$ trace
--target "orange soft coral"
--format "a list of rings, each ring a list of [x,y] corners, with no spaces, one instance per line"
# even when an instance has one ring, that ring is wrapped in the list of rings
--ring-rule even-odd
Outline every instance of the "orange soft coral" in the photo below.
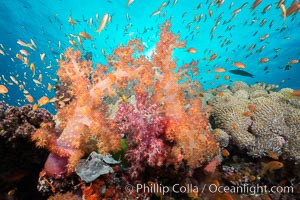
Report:
[[[98,151],[102,153],[106,153],[119,150],[120,146],[120,135],[116,133],[111,123],[107,118],[106,107],[100,101],[101,98],[106,92],[114,94],[111,79],[107,78],[99,77],[95,84],[90,80],[92,63],[81,59],[81,54],[78,50],[74,51],[70,48],[65,51],[65,58],[59,62],[60,68],[58,71],[58,75],[61,81],[67,85],[72,92],[73,97],[70,103],[57,111],[57,116],[59,124],[59,127],[62,131],[59,137],[53,142],[48,147],[52,153],[59,157],[68,158],[68,170],[71,172],[76,165],[78,160],[85,154],[88,148],[84,147],[92,141],[95,141],[95,149],[98,145]]]
[[[201,101],[198,99],[187,99],[183,93],[183,90],[191,92],[191,85],[178,84],[180,77],[173,72],[175,68],[176,64],[172,59],[172,55],[174,48],[181,48],[185,46],[185,43],[177,40],[178,37],[169,31],[170,27],[170,23],[167,21],[161,29],[160,40],[156,46],[156,52],[152,57],[154,65],[158,66],[163,76],[161,80],[157,82],[154,88],[154,99],[157,104],[162,106],[161,110],[169,120],[167,124],[166,131],[167,138],[174,140],[176,144],[172,149],[172,156],[175,161],[187,160],[187,161],[190,166],[195,168],[200,166],[214,157],[218,150],[218,145],[208,131],[208,121],[201,108]],[[200,88],[200,84],[193,84],[193,91],[197,85]]]

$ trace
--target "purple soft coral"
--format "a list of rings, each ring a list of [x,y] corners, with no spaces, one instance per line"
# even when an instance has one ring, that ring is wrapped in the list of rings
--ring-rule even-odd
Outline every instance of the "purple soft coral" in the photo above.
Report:
[[[128,148],[125,155],[129,162],[130,160],[131,166],[129,169],[132,178],[137,178],[142,171],[144,171],[145,167],[148,166],[154,167],[157,166],[162,166],[164,162],[170,151],[170,147],[165,142],[164,134],[165,130],[165,118],[161,116],[157,113],[157,105],[149,103],[147,99],[147,93],[137,92],[135,96],[137,101],[136,106],[122,102],[119,104],[119,108],[116,116],[116,120],[119,130],[126,134],[127,140]]]

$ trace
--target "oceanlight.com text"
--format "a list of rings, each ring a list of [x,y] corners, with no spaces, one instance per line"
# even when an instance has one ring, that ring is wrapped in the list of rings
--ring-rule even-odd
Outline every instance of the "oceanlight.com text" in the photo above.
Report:
[[[277,186],[267,187],[266,185],[262,186],[257,184],[258,185],[241,184],[243,185],[237,186],[218,186],[215,184],[210,184],[208,187],[208,191],[211,193],[223,193],[242,194],[248,194],[252,195],[256,194],[273,193],[293,193],[293,187],[291,186]]]

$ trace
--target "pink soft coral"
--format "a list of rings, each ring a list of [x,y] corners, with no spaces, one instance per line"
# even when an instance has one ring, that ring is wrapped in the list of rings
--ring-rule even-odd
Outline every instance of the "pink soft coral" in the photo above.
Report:
[[[121,132],[125,133],[127,138],[128,144],[128,149],[125,155],[128,160],[131,164],[129,171],[132,178],[136,178],[145,168],[147,165],[153,167],[158,166],[162,166],[166,158],[170,151],[170,147],[165,144],[165,118],[157,113],[157,108],[158,108],[156,104],[151,104],[147,98],[147,93],[141,92],[136,92],[135,96],[137,101],[135,106],[131,104],[127,104],[123,102],[119,103],[119,109],[116,115],[116,121]]]

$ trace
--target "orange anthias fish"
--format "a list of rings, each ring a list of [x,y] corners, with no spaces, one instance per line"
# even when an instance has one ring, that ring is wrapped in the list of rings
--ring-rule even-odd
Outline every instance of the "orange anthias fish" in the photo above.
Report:
[[[45,96],[41,97],[38,101],[38,106],[42,106],[48,103],[49,103],[49,98]]]
[[[300,61],[296,59],[295,59],[290,61],[289,60],[288,64],[296,64]]]
[[[127,7],[128,7],[135,1],[133,0],[128,0],[127,3]]]
[[[22,61],[23,61],[23,56],[17,53],[16,56],[16,58]]]
[[[1,48],[0,50],[0,54],[4,56],[5,56],[5,54],[3,50]]]
[[[34,98],[30,95],[26,95],[26,98],[28,102],[32,103],[34,100]]]
[[[291,95],[294,96],[300,96],[300,89],[293,91]]]
[[[270,4],[268,5],[264,8],[262,13],[264,14],[270,9],[272,5]]]
[[[278,155],[271,151],[267,151],[266,154],[267,152],[267,156],[275,160],[278,160],[279,159]]]
[[[243,112],[242,115],[246,117],[250,117],[253,116],[253,113],[248,111],[247,112]]]
[[[73,40],[69,40],[69,42],[72,46],[77,47],[77,45],[75,41]]]
[[[27,51],[23,49],[21,49],[20,52],[22,54],[25,56],[29,56],[29,55],[28,51]]]
[[[0,94],[4,94],[8,92],[8,90],[6,86],[2,85],[0,85]]]
[[[261,58],[259,62],[260,63],[265,63],[269,61],[269,58]]]
[[[248,108],[250,111],[255,111],[256,110],[256,106],[252,104],[250,104],[249,103]]]
[[[186,52],[192,53],[196,53],[197,52],[196,48],[190,48],[186,50],[188,51]]]
[[[102,18],[101,22],[98,29],[95,31],[98,32],[100,35],[100,32],[104,29],[108,19],[109,15],[108,13],[105,13],[103,17]]]
[[[210,56],[210,61],[214,60],[217,56],[217,54],[215,53]]]
[[[121,97],[122,101],[126,103],[127,105],[129,102],[125,94],[122,94]]]
[[[68,20],[69,23],[74,27],[74,25],[77,23],[72,19],[71,15]]]
[[[35,67],[34,63],[31,63],[30,65],[30,69],[32,72],[34,77],[35,73]]]
[[[230,78],[231,77],[227,75],[225,76],[224,77],[225,80],[229,80]]]
[[[33,105],[33,110],[37,110],[38,109],[38,105],[36,104]]]
[[[273,173],[274,169],[275,170],[281,169],[284,165],[282,162],[276,161],[271,161],[267,163],[262,163],[263,167],[262,172],[261,170],[260,176],[262,176],[266,173],[269,172]]]
[[[226,149],[223,149],[221,152],[222,156],[228,158],[230,156],[230,152]]]
[[[53,87],[50,83],[48,83],[47,90],[50,91]]]
[[[17,40],[17,44],[18,44],[22,46],[27,47],[35,51],[36,50],[32,47],[35,46],[31,43],[26,43],[19,39]]]
[[[23,57],[23,64],[27,66],[28,66],[29,63],[27,62],[29,62],[27,57]]]
[[[44,61],[46,55],[47,54],[43,53],[41,55],[40,53],[40,58],[43,63],[45,63],[45,59]]]
[[[83,37],[85,39],[92,40],[92,37],[88,34],[85,32],[79,32],[79,36]]]
[[[271,35],[268,34],[263,35],[260,39],[260,41],[262,41],[266,39]]]
[[[155,11],[150,15],[153,16],[160,14],[161,11],[159,10]]]
[[[244,64],[240,62],[233,62],[233,64],[232,65],[238,68],[246,68],[245,64]]]
[[[252,11],[253,10],[263,1],[261,0],[255,0],[251,7]]]
[[[218,73],[226,72],[226,69],[224,68],[217,68],[213,71],[216,72],[220,72]]]

